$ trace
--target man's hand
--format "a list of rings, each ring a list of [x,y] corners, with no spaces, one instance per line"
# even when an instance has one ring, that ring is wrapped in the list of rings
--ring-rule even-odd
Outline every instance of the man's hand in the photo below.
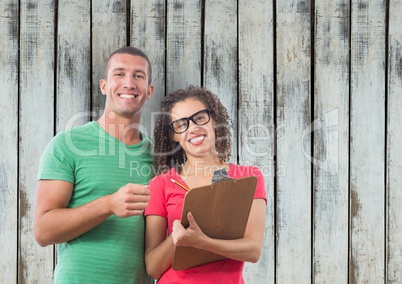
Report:
[[[148,185],[131,184],[127,184],[119,189],[119,190],[110,196],[109,204],[111,212],[115,215],[119,217],[125,217],[141,215],[143,214],[144,210],[148,205],[150,198],[150,193]]]

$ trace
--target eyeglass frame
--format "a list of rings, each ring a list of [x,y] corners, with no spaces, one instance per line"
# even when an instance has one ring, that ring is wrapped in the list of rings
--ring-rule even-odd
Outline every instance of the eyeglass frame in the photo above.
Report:
[[[206,108],[195,113],[189,117],[184,117],[173,121],[168,124],[172,131],[177,134],[181,134],[185,132],[189,129],[190,124],[190,120],[196,125],[201,126],[207,124],[211,119],[211,113],[212,111],[210,109]],[[176,132],[173,126],[173,124],[179,121],[181,121],[184,120],[187,122],[187,126],[186,129],[180,132]],[[200,124],[198,123],[194,120],[194,116],[198,115],[199,114],[203,112],[206,112],[208,116],[208,120],[204,123]]]

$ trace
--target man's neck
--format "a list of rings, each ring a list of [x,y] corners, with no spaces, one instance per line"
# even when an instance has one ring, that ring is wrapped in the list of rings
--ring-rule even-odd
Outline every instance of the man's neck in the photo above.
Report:
[[[102,128],[111,136],[124,143],[127,145],[133,145],[138,143],[142,141],[141,133],[138,129],[139,124],[140,120],[140,115],[131,118],[117,117],[117,116],[104,113],[97,121]]]

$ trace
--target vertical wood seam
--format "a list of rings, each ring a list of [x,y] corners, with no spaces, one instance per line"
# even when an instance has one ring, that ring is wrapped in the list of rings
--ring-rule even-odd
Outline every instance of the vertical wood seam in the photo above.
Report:
[[[277,283],[277,267],[278,251],[277,249],[278,243],[277,239],[278,225],[277,219],[278,221],[277,198],[277,186],[278,182],[277,175],[277,163],[278,159],[277,144],[277,129],[278,125],[277,118],[277,65],[277,42],[276,38],[277,30],[277,25],[276,0],[272,1],[273,29],[272,35],[273,39],[273,117],[274,127],[273,140],[274,178],[273,190],[274,204],[274,252],[274,284]]]
[[[352,88],[351,82],[352,62],[352,54],[351,50],[352,46],[352,5],[351,0],[349,0],[349,37],[348,41],[349,49],[349,56],[348,60],[349,68],[348,73],[349,71],[349,80],[348,115],[348,170],[348,221],[349,219],[348,226],[348,263],[347,267],[348,269],[347,273],[348,277],[348,284],[351,280],[351,273],[353,273],[353,269],[352,269],[351,265],[353,265],[352,259],[352,255],[351,250],[352,250],[351,241],[352,234],[351,229],[352,220],[351,219],[351,185],[350,187],[351,179],[351,120],[351,106],[352,100],[351,96]]]
[[[389,0],[385,0],[385,35],[386,33],[385,39],[384,70],[385,74],[384,83],[384,93],[385,97],[384,108],[385,106],[384,115],[385,115],[384,122],[385,135],[384,138],[384,202],[384,283],[388,283],[388,271],[387,273],[388,259],[388,233],[389,227],[387,223],[388,217],[387,203],[388,201],[388,186],[387,188],[388,180],[388,166],[387,168],[388,160],[388,98],[389,78],[388,74],[389,70],[389,36],[390,38],[389,27],[390,23],[389,16],[389,11],[390,5]]]
[[[92,0],[90,0],[89,7],[89,17],[90,17],[89,21],[90,25],[89,30],[89,41],[90,39],[89,48],[89,76],[90,80],[91,80],[89,88],[89,106],[90,116],[89,120],[91,121],[95,118],[96,118],[97,114],[94,113],[93,100],[93,84],[94,80],[93,67],[93,33],[92,35],[93,29],[92,30],[93,23],[93,13]]]
[[[58,24],[59,0],[56,0],[54,6],[55,4],[54,11],[54,64],[53,68],[54,68],[54,91],[53,100],[54,98],[53,105],[53,134],[54,136],[57,132],[57,98],[58,100],[57,93],[58,83],[57,79],[58,73],[57,75],[58,61],[58,34],[59,36],[58,30],[59,26]],[[52,269],[54,272],[57,262],[57,245],[52,245],[52,251],[53,255],[52,260]]]
[[[205,16],[206,4],[206,0],[201,0],[201,4],[200,11],[201,15],[200,16],[201,25],[201,29],[200,33],[201,33],[200,39],[201,37],[200,58],[201,63],[200,70],[200,78],[201,86],[205,86],[206,85],[204,72],[205,72],[205,45],[205,21],[206,17]]]
[[[131,8],[131,0],[126,0],[126,46],[130,46],[131,44]]]
[[[21,229],[20,231],[21,226],[20,217],[20,182],[19,184],[20,176],[20,142],[19,144],[20,138],[20,118],[21,112],[20,108],[21,94],[20,80],[21,68],[21,12],[21,1],[18,1],[18,9],[17,7],[18,15],[18,42],[17,61],[18,59],[17,66],[18,73],[17,76],[17,97],[18,95],[17,104],[17,158],[16,162],[17,170],[16,168],[17,176],[17,186],[16,190],[17,198],[17,227],[16,234],[17,232],[16,263],[16,283],[19,283],[19,273],[20,273],[19,269],[20,257],[21,257],[20,252],[21,242],[20,235]]]
[[[311,0],[310,5],[310,67],[311,65],[310,74],[310,123],[313,124],[315,118],[314,114],[315,108],[314,93],[315,95],[315,23],[316,25],[315,16],[315,0]],[[315,275],[314,270],[315,269],[314,262],[314,229],[315,217],[314,213],[315,205],[314,175],[314,163],[310,161],[310,176],[311,182],[310,186],[311,194],[311,205],[310,212],[311,216],[310,223],[310,232],[311,236],[310,243],[310,280],[311,284],[316,282],[314,280]],[[311,131],[310,145],[311,157],[315,157],[314,149],[315,141],[315,135],[314,131]]]
[[[237,64],[236,81],[237,97],[236,116],[239,118],[240,111],[240,107],[239,103],[241,98],[240,97],[240,70],[239,66],[240,58],[240,40],[239,31],[240,27],[239,6],[239,0],[236,1],[237,7],[236,6],[237,14],[236,33],[237,37],[236,41],[237,45],[237,56],[236,60]],[[236,131],[237,141],[241,141],[240,133],[239,128],[240,126],[239,119],[237,119]],[[236,162],[238,164],[240,164],[240,142],[238,142],[236,146],[237,147],[236,152],[237,153]]]

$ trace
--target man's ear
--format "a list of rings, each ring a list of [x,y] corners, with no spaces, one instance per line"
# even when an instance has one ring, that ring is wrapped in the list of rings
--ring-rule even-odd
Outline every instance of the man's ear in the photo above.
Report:
[[[106,95],[107,94],[106,89],[106,81],[105,79],[101,79],[99,82],[99,86],[101,91],[103,95]]]
[[[149,100],[154,91],[154,87],[153,85],[149,85],[148,88],[147,95],[146,99]]]

